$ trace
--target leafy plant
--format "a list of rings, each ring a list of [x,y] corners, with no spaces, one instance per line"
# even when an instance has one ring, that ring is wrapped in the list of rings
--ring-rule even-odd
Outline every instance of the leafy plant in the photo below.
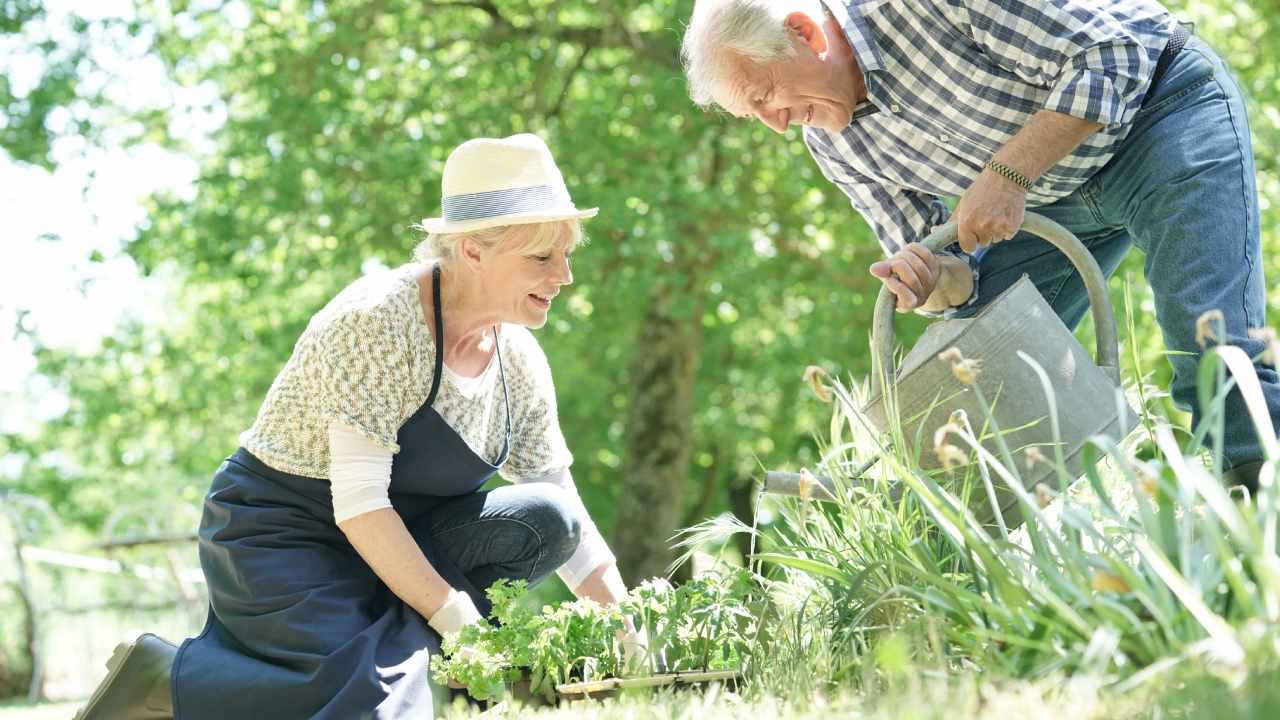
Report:
[[[798,592],[815,593],[820,610],[809,615],[826,624],[812,633],[831,647],[843,647],[827,669],[834,681],[861,667],[861,654],[879,645],[883,631],[918,627],[923,647],[949,668],[978,667],[1002,677],[1048,677],[1061,673],[1087,674],[1124,687],[1144,683],[1189,660],[1206,666],[1236,685],[1249,673],[1244,637],[1252,624],[1273,628],[1280,620],[1280,556],[1276,555],[1279,504],[1271,468],[1264,469],[1258,498],[1233,494],[1222,485],[1214,447],[1204,447],[1209,431],[1221,418],[1227,391],[1234,387],[1244,395],[1272,468],[1280,455],[1250,359],[1238,348],[1223,346],[1207,350],[1201,372],[1204,387],[1204,421],[1180,446],[1167,422],[1147,416],[1145,425],[1160,454],[1151,461],[1137,460],[1129,449],[1098,438],[1084,449],[1087,483],[1069,490],[1028,492],[1020,472],[1028,461],[1062,464],[1060,459],[1014,457],[1007,449],[992,453],[981,447],[972,426],[961,418],[936,440],[972,457],[972,465],[948,478],[925,473],[900,448],[887,452],[863,431],[856,388],[834,384],[839,401],[823,469],[838,482],[837,502],[787,501],[780,507],[781,519],[760,538],[767,548],[755,558],[773,565]],[[1027,523],[1016,530],[980,524],[969,509],[968,497],[984,497],[990,481],[1012,489]],[[852,477],[872,453],[881,453],[876,478]],[[1052,418],[1055,396],[1045,380],[1045,403]]]
[[[750,606],[754,581],[746,570],[732,573],[699,577],[675,587],[661,578],[640,583],[617,605],[604,606],[586,598],[534,610],[519,601],[526,587],[522,581],[499,581],[488,589],[495,623],[471,625],[444,641],[444,658],[433,664],[433,675],[442,682],[452,679],[467,686],[471,695],[481,700],[502,696],[509,685],[528,673],[532,691],[552,699],[556,685],[577,680],[593,680],[632,674],[739,668],[748,658],[758,626]],[[639,632],[648,636],[648,650],[631,659],[625,656],[621,640],[629,616]]]
[[[674,588],[664,580],[655,579],[639,584],[620,605],[621,611],[635,619],[637,627],[649,637],[650,650],[644,658],[646,670],[653,672],[673,672],[737,668],[751,655],[750,649],[758,628],[758,612],[762,598],[751,591],[757,587],[756,580],[748,571],[740,570],[732,573],[703,575]]]

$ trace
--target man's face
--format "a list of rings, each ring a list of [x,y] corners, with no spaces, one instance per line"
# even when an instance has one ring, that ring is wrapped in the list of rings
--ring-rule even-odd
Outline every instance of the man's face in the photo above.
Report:
[[[793,33],[796,56],[760,65],[736,58],[731,63],[727,79],[716,94],[716,102],[728,112],[738,117],[755,118],[776,132],[783,133],[792,124],[808,125],[839,134],[851,121],[861,87],[852,76],[854,67],[835,52],[829,52],[825,37],[816,24],[811,24],[808,39],[798,32]]]

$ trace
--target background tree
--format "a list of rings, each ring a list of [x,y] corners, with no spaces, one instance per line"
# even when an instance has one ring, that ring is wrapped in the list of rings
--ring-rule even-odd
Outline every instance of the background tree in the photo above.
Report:
[[[129,137],[192,152],[201,166],[194,197],[156,197],[126,253],[172,288],[162,324],[126,323],[92,355],[42,347],[39,369],[71,397],[70,410],[34,436],[4,437],[4,452],[27,459],[15,488],[47,498],[71,521],[93,528],[123,504],[149,503],[173,528],[190,528],[210,474],[234,446],[307,321],[331,296],[364,270],[404,262],[417,239],[408,226],[439,209],[439,179],[447,152],[467,138],[533,131],[548,140],[580,205],[600,205],[601,215],[587,224],[591,245],[575,256],[575,279],[539,337],[550,356],[559,387],[561,419],[576,457],[574,471],[587,503],[610,533],[629,580],[664,571],[669,559],[666,540],[679,526],[726,509],[749,515],[751,483],[761,466],[794,466],[814,460],[813,434],[827,422],[827,409],[805,394],[800,372],[815,362],[839,373],[865,374],[871,305],[879,285],[866,271],[879,247],[842,195],[822,179],[794,134],[785,142],[765,129],[693,108],[675,58],[691,1],[658,0],[617,3],[588,0],[373,0],[198,2],[149,0],[125,31],[144,38],[178,85],[217,87],[209,107],[160,108],[128,117]],[[1255,103],[1254,125],[1263,196],[1276,198],[1275,7],[1267,0],[1238,5],[1215,0],[1181,7],[1238,70]],[[48,111],[55,107],[111,107],[52,64],[45,98],[7,96],[3,146],[21,161],[47,162]],[[1134,342],[1157,381],[1168,381],[1153,319],[1140,311]],[[194,116],[223,118],[210,150],[184,146]],[[0,2],[6,24],[39,16],[39,2]],[[1267,248],[1277,250],[1274,209],[1264,209]],[[903,336],[909,342],[923,323],[905,317]],[[89,124],[60,128],[65,133],[97,131]],[[49,48],[50,58],[69,57],[67,48]]]

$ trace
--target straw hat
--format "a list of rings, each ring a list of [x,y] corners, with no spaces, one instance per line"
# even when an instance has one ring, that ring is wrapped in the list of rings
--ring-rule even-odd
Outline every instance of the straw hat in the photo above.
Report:
[[[518,134],[503,139],[479,138],[470,140],[457,147],[446,160],[442,182],[442,217],[422,220],[421,227],[431,233],[467,232],[505,225],[525,224],[593,217],[599,208],[580,210],[575,207],[549,149],[540,137],[532,134]]]

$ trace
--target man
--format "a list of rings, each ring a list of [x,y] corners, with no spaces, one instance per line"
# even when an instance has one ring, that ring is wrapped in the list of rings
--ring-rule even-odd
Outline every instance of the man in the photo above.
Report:
[[[1158,319],[1174,368],[1172,397],[1199,422],[1196,398],[1197,322],[1207,311],[1221,311],[1218,337],[1257,358],[1264,350],[1264,291],[1253,158],[1242,96],[1222,61],[1153,0],[698,0],[681,48],[693,100],[702,106],[718,105],[738,117],[755,118],[779,133],[799,123],[808,149],[828,180],[840,188],[874,229],[888,257],[869,268],[896,296],[898,309],[970,317],[1025,273],[1070,328],[1088,311],[1083,282],[1063,255],[1043,241],[1018,233],[1027,205],[1065,226],[1084,242],[1109,276],[1133,244],[1145,253],[1144,273],[1155,295]],[[1264,454],[1238,391],[1228,398],[1223,444],[1230,481],[1255,484]],[[958,224],[958,243],[937,256],[915,242],[950,217]],[[1274,366],[1255,362],[1273,423],[1280,424],[1280,386]],[[939,197],[960,197],[952,214]]]

